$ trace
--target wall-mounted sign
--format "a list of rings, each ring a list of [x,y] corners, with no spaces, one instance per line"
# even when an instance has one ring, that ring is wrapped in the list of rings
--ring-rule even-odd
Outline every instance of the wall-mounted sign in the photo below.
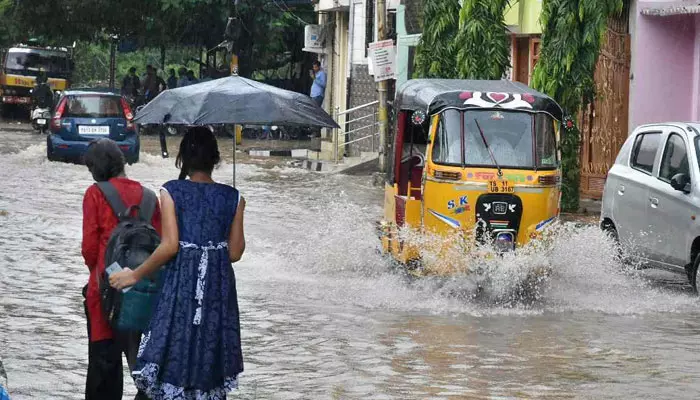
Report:
[[[304,46],[303,51],[307,52],[318,53],[324,53],[325,51],[322,35],[323,31],[323,27],[320,25],[306,25],[305,28],[304,42]]]
[[[374,77],[375,82],[391,79],[395,79],[396,65],[396,54],[393,40],[392,39],[376,42],[369,43],[369,55],[372,73]]]

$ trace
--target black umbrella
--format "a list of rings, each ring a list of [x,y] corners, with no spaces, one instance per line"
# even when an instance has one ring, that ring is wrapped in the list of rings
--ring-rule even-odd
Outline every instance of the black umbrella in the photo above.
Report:
[[[231,76],[164,91],[136,113],[135,122],[142,125],[154,124],[207,125],[233,124],[240,125],[280,125],[284,126],[295,125],[334,128],[341,128],[331,117],[308,96],[237,76]],[[235,163],[235,146],[236,140],[234,136],[233,182],[235,187],[236,172]],[[167,155],[164,137],[161,133],[161,145],[163,153]]]
[[[308,96],[237,76],[232,76],[165,91],[136,113],[135,121],[139,124],[170,124],[203,125],[233,124],[248,125],[279,125],[284,126],[295,125],[334,128],[339,128],[338,124]]]

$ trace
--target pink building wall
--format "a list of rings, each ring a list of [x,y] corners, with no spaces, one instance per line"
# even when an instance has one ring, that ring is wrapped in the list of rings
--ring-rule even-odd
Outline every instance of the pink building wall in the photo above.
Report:
[[[629,131],[642,124],[667,121],[696,121],[700,115],[700,30],[696,28],[696,21],[700,21],[695,15],[689,15],[666,17],[655,17],[640,15],[645,2],[639,1],[631,16],[633,26],[631,78],[630,87]]]

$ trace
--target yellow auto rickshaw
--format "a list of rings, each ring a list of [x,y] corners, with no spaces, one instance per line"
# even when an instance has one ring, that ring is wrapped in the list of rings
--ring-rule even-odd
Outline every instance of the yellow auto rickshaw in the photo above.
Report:
[[[420,244],[413,243],[401,232],[407,230],[420,235],[438,235],[450,243],[459,242],[461,246],[486,243],[499,252],[506,252],[525,245],[559,217],[561,177],[559,146],[559,129],[563,110],[553,99],[520,83],[507,81],[450,80],[416,79],[408,81],[397,90],[394,105],[395,116],[392,145],[388,155],[383,218],[379,226],[383,250],[402,264],[422,262]],[[443,253],[447,258],[454,258],[454,253]]]

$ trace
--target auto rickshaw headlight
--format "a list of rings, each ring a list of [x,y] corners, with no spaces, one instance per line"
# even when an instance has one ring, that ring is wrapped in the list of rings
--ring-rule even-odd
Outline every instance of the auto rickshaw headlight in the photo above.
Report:
[[[514,250],[515,243],[513,234],[510,232],[501,232],[496,235],[495,243],[494,241],[494,246],[497,251],[502,252],[510,251]]]

